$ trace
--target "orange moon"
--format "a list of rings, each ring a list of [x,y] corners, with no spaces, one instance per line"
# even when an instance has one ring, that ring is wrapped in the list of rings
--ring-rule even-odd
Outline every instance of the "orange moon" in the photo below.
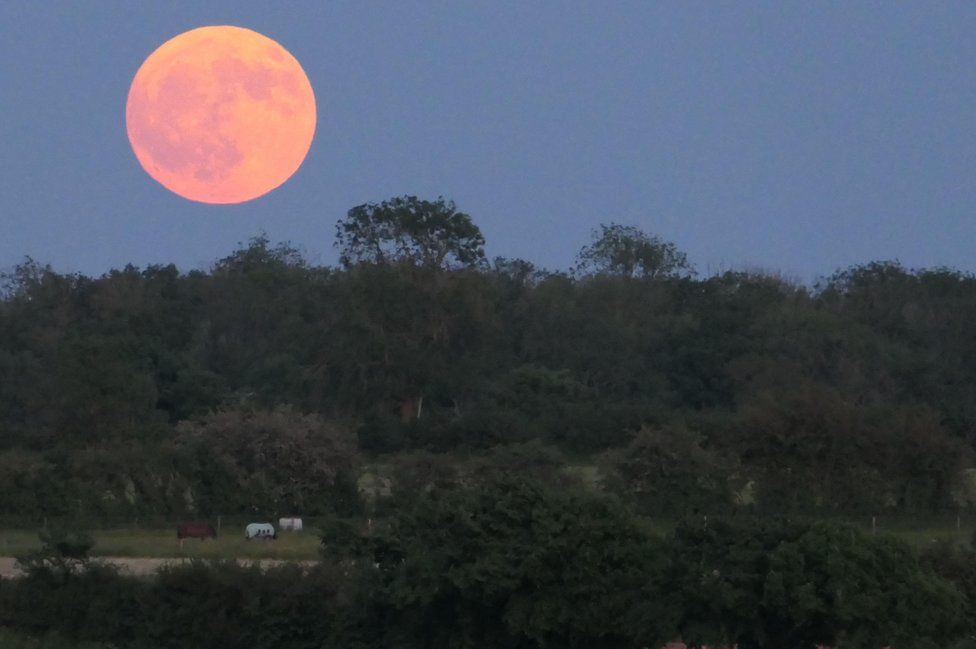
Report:
[[[251,30],[230,26],[209,26],[187,31],[165,42],[144,61],[132,81],[126,105],[126,122],[128,137],[139,163],[152,178],[178,195],[194,201],[223,204],[248,201],[269,192],[285,182],[301,165],[311,145],[316,123],[315,97],[309,81],[299,62],[278,42]]]

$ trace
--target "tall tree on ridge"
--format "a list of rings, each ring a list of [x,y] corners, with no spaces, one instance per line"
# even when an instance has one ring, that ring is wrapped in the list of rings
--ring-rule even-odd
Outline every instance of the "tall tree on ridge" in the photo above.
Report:
[[[394,197],[379,204],[369,203],[352,208],[338,224],[336,246],[340,251],[340,262],[347,268],[360,263],[374,263],[407,262],[414,265],[433,268],[472,267],[484,261],[484,237],[469,215],[458,211],[454,202],[439,198],[435,201],[421,200],[414,196]]]

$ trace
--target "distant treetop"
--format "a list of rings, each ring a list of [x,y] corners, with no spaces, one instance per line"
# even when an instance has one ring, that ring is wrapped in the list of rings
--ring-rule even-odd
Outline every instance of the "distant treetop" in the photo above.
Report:
[[[368,203],[352,208],[337,225],[336,242],[342,265],[347,268],[362,263],[384,264],[391,263],[402,263],[435,268],[472,267],[484,262],[484,237],[469,215],[458,211],[453,201],[445,201],[441,196],[435,201],[422,200],[414,196],[394,197],[379,204]]]
[[[577,257],[576,272],[581,275],[600,274],[627,277],[656,278],[681,276],[694,273],[685,253],[680,251],[673,243],[665,241],[656,236],[646,234],[637,227],[612,223],[608,225],[601,224],[600,229],[592,232],[592,243],[583,247]]]

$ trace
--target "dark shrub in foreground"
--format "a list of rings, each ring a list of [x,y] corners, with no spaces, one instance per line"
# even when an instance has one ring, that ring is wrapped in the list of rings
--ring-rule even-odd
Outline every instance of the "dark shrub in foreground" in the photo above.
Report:
[[[337,600],[345,578],[328,568],[316,567],[304,572],[300,566],[290,565],[265,570],[228,563],[213,565],[196,563],[191,565],[164,569],[150,583],[143,596],[143,630],[139,635],[152,647],[196,647],[207,648],[256,647],[317,648],[323,646],[341,646],[346,623],[342,605]]]
[[[350,600],[342,601],[339,590],[348,579],[328,568],[316,567],[304,572],[300,566],[287,566],[265,570],[226,563],[218,564],[195,563],[161,570],[152,580],[119,575],[115,570],[96,565],[56,579],[37,574],[0,582],[0,625],[38,635],[54,630],[68,638],[108,642],[129,647],[161,649],[170,648],[230,649],[240,647],[280,647],[284,649],[316,649],[323,646],[344,648],[359,646],[354,620],[349,619]]]
[[[615,500],[570,493],[552,493],[525,482],[507,481],[479,490],[432,494],[369,540],[370,560],[379,566],[378,586],[374,596],[388,618],[383,645],[402,647],[540,647],[618,648],[640,643],[654,645],[667,639],[671,626],[664,602],[654,599],[655,619],[636,619],[635,605],[657,594],[647,583],[660,573],[665,554],[662,541],[645,533],[636,518]]]

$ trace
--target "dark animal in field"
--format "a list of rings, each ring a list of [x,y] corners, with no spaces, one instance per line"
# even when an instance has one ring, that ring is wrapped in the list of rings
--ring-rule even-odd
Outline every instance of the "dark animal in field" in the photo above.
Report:
[[[208,538],[217,538],[216,530],[210,524],[204,523],[184,523],[177,526],[177,537],[181,542],[186,538],[198,538],[202,541]]]

